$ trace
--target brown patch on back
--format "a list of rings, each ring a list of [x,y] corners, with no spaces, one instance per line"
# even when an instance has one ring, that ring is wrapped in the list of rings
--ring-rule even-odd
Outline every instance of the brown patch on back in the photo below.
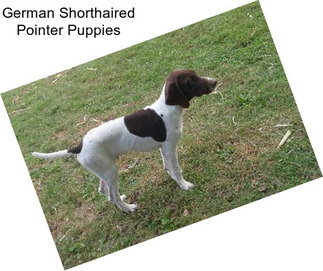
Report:
[[[124,117],[124,122],[129,132],[140,137],[151,137],[155,140],[159,142],[164,142],[166,139],[166,129],[165,124],[162,118],[153,110],[148,108],[149,109],[140,110],[134,113]]]

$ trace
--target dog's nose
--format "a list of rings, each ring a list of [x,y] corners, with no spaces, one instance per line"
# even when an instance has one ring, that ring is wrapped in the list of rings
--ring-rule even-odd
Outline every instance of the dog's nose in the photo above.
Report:
[[[215,79],[209,79],[209,85],[211,90],[212,88],[212,90],[216,87],[217,83],[217,80]]]

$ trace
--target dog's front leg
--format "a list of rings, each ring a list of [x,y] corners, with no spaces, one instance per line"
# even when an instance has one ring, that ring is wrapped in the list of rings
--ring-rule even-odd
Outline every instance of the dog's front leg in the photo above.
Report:
[[[176,147],[177,146],[171,146],[165,145],[160,149],[163,161],[164,167],[165,169],[172,178],[177,182],[181,189],[186,190],[187,190],[194,187],[194,184],[191,183],[185,180],[182,176],[182,171],[179,165],[177,156]]]

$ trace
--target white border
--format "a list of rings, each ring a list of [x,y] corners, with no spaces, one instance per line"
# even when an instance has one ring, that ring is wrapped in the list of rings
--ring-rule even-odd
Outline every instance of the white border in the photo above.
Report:
[[[322,178],[184,228],[76,267],[72,270],[105,270],[114,268],[124,270],[203,270],[207,269],[230,270],[322,270],[323,221],[322,216],[323,199],[322,194]],[[2,91],[10,89],[95,58],[148,39],[241,5],[251,1],[235,1],[231,0],[190,2],[186,1],[158,1],[138,0],[122,2],[125,6],[134,5],[138,12],[136,20],[123,26],[126,35],[121,39],[113,39],[102,46],[103,40],[84,42],[78,39],[68,41],[45,39],[19,40],[11,34],[9,25],[0,21],[2,42],[1,47],[0,87]],[[0,163],[1,167],[0,180],[1,221],[0,239],[1,259],[0,266],[2,270],[63,270],[60,260],[39,203],[4,107],[1,100],[0,105]],[[290,84],[320,165],[322,169],[323,156],[322,105],[321,68],[323,47],[321,35],[322,18],[319,0],[297,1],[288,0],[283,1],[263,0],[261,4]],[[44,2],[33,0],[27,2],[2,0],[1,8],[6,5],[27,6],[43,6]],[[50,6],[60,6],[67,1],[45,1]],[[88,6],[88,1],[72,1],[74,6]],[[104,1],[92,1],[103,5]],[[117,6],[116,1],[108,2]]]

